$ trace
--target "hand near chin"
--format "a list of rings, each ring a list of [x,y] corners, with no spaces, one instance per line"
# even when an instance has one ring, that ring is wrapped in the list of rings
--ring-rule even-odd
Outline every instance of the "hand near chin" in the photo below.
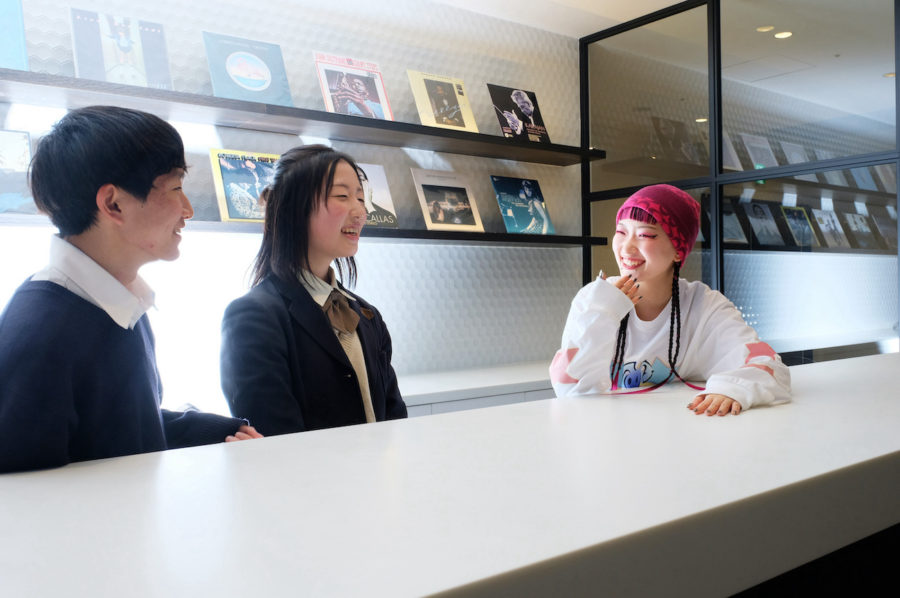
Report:
[[[613,285],[620,290],[636,305],[641,298],[640,291],[640,286],[636,279],[632,275],[628,274],[619,278]],[[600,277],[605,280],[607,275],[601,273]]]
[[[705,414],[708,416],[716,415],[723,416],[729,414],[737,415],[741,413],[742,408],[740,403],[733,399],[724,395],[716,394],[701,394],[696,397],[687,407],[692,410],[698,415]]]

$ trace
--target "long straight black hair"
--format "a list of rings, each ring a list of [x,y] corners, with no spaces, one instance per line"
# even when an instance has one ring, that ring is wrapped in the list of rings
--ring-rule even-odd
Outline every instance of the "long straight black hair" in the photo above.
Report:
[[[309,228],[311,217],[316,210],[324,205],[332,188],[336,166],[341,161],[347,162],[363,180],[365,176],[356,163],[350,156],[324,145],[307,145],[293,148],[282,154],[276,163],[273,181],[260,193],[260,199],[265,205],[263,239],[254,263],[252,274],[252,285],[257,286],[268,276],[274,275],[284,280],[293,282],[311,275],[311,266],[309,262]],[[357,272],[354,257],[338,258],[335,262],[341,282],[351,286],[355,285]]]
[[[676,363],[680,348],[681,321],[679,283],[681,261],[674,262],[671,294],[672,308],[671,307],[668,352],[669,367],[671,372],[669,377],[675,376],[681,378],[676,369]],[[611,368],[612,390],[617,389],[619,373],[623,365],[625,348],[627,326],[630,314],[627,315],[621,320],[617,335],[616,348]],[[651,214],[640,208],[634,206],[629,213],[621,218],[652,224],[658,224]]]

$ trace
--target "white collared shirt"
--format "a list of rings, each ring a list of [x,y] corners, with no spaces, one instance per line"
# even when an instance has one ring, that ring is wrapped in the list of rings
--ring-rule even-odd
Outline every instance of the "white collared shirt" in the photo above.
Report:
[[[44,269],[32,276],[32,281],[49,281],[61,286],[103,310],[122,328],[132,329],[138,321],[154,304],[154,292],[139,275],[128,288],[85,253],[58,235],[53,235],[51,242],[49,263]]]
[[[356,374],[362,398],[365,415],[367,423],[371,423],[375,420],[364,355],[358,333],[354,330],[351,334],[332,328],[341,346],[344,350]],[[333,270],[329,268],[329,283],[310,273],[308,277],[300,277],[301,284],[320,307],[324,307],[326,300],[335,289],[352,301],[356,302],[355,298],[337,286]]]

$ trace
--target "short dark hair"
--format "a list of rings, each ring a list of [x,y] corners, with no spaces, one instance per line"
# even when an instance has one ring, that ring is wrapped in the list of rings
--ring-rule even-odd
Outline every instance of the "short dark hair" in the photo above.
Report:
[[[29,181],[35,202],[39,209],[48,214],[62,236],[78,235],[88,229],[97,221],[96,193],[104,184],[113,184],[142,201],[146,199],[155,179],[177,168],[186,169],[183,143],[179,134],[169,123],[152,114],[114,106],[92,106],[70,111],[39,142],[29,169]]]
[[[262,191],[260,199],[265,203],[265,217],[262,243],[254,263],[252,285],[258,285],[268,276],[273,274],[284,280],[292,282],[307,277],[311,269],[309,258],[309,226],[312,215],[319,206],[325,203],[333,185],[335,169],[340,161],[346,161],[358,174],[361,181],[365,180],[365,174],[350,156],[324,145],[307,145],[293,148],[281,155],[275,166],[272,182]],[[350,257],[336,259],[337,270],[342,282],[354,286],[356,278],[356,266],[354,258]]]

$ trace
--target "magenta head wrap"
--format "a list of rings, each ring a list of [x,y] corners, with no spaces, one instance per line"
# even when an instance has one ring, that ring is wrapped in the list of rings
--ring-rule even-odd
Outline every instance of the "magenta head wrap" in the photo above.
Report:
[[[669,237],[675,249],[681,256],[681,263],[683,264],[694,245],[699,231],[700,211],[699,203],[684,191],[670,185],[658,184],[641,189],[630,196],[617,212],[616,221],[629,218],[632,208],[638,208],[648,213]]]

